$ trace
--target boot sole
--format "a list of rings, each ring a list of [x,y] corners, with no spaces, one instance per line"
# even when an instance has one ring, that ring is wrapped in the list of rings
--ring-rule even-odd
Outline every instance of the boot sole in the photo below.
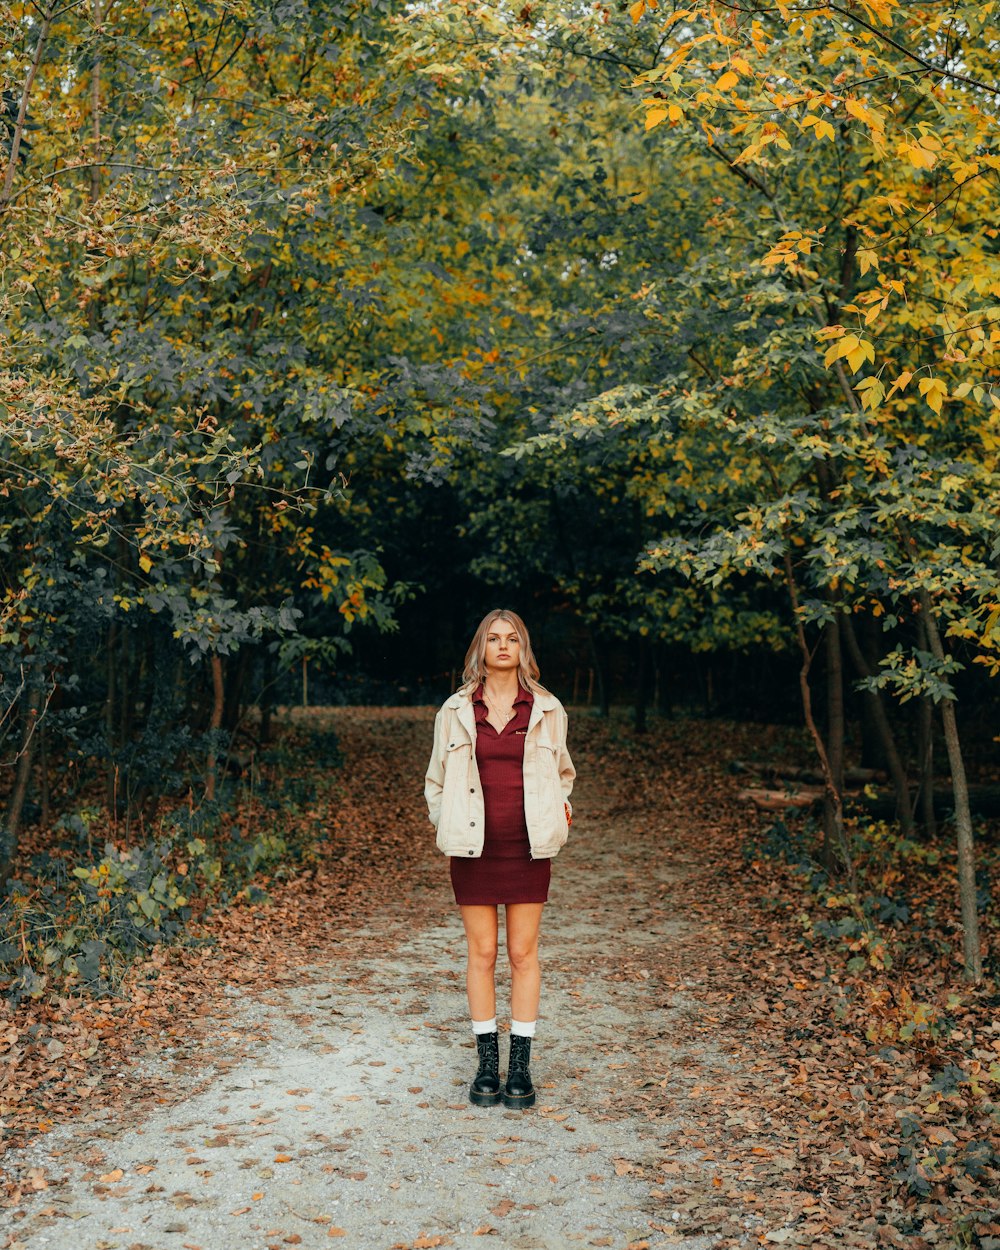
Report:
[[[470,1091],[469,1098],[470,1102],[474,1105],[481,1106],[492,1106],[498,1104],[501,1100],[502,1096],[500,1090],[493,1094],[483,1093]]]
[[[502,1100],[506,1108],[511,1109],[527,1109],[534,1105],[536,1101],[536,1092],[533,1090],[530,1094],[518,1096],[508,1095],[505,1091],[502,1095]]]

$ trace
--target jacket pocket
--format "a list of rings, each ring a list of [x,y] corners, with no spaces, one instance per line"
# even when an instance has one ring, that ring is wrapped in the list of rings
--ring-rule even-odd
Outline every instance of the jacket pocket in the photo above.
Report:
[[[568,829],[558,767],[559,749],[543,738],[536,745],[537,825],[531,832],[532,854],[538,858],[553,857],[566,841]]]
[[[437,847],[447,854],[463,848],[468,840],[469,781],[472,744],[467,738],[456,738],[446,744],[441,810],[437,830]]]

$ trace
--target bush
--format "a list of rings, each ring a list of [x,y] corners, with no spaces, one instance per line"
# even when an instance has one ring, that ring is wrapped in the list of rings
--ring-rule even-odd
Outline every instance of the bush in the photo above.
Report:
[[[115,992],[129,963],[160,942],[192,941],[191,920],[242,897],[255,901],[267,896],[260,879],[289,876],[317,857],[324,830],[317,813],[304,808],[317,799],[317,780],[342,760],[334,734],[322,730],[303,743],[277,746],[262,762],[265,772],[259,794],[243,786],[221,800],[197,809],[178,809],[163,821],[156,837],[138,845],[104,844],[100,858],[94,860],[93,833],[101,818],[100,808],[86,807],[62,817],[52,831],[63,836],[60,847],[35,855],[28,866],[31,882],[12,881],[0,905],[0,985],[15,1004],[26,996],[37,997],[55,988],[103,995]]]

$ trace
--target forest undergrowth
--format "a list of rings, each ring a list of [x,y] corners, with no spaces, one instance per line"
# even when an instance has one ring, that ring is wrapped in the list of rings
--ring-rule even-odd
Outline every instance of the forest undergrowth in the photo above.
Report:
[[[746,1161],[770,1185],[796,1186],[806,1230],[813,1219],[817,1244],[837,1227],[869,1228],[875,1244],[1000,1247],[1000,1039],[996,918],[988,888],[998,868],[997,830],[980,827],[986,979],[976,987],[962,982],[955,857],[945,825],[933,841],[901,840],[890,826],[859,817],[849,821],[858,873],[856,896],[818,864],[818,834],[807,817],[764,818],[741,800],[728,763],[804,750],[787,728],[659,718],[639,737],[621,716],[606,722],[582,712],[572,718],[574,758],[581,775],[596,772],[613,795],[623,830],[679,864],[663,906],[692,922],[682,954],[665,942],[650,966],[664,985],[697,984],[699,1033],[734,1044],[757,1079],[751,1090],[738,1078],[697,1091],[707,1139],[719,1115],[768,1117],[782,1129],[773,1160],[756,1147]],[[352,727],[352,710],[338,709],[335,724],[352,739],[342,772],[327,713],[296,714],[257,785],[193,828],[191,808],[164,821],[175,833],[130,850],[97,820],[89,827],[90,852],[62,828],[29,832],[4,941],[18,944],[18,959],[10,959],[0,1020],[0,1114],[8,1144],[19,1144],[86,1112],[140,1104],[144,1093],[130,1069],[139,1057],[209,1042],[226,984],[255,992],[290,979],[323,957],[333,937],[373,916],[385,891],[411,888],[440,868],[419,793],[431,713],[410,709],[363,710],[364,728]],[[8,1207],[48,1184],[40,1174],[2,1177]],[[634,1114],[645,1114],[647,1092],[635,1090]]]

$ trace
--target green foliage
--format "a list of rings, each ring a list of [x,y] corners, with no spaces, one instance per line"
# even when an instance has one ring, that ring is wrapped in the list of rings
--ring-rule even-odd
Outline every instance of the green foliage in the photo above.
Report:
[[[96,860],[89,857],[93,825],[100,819],[97,809],[85,808],[60,820],[58,828],[76,837],[62,854],[37,857],[29,883],[12,882],[0,907],[0,979],[6,981],[7,994],[15,1003],[25,996],[38,997],[54,989],[102,994],[115,993],[129,964],[158,943],[197,940],[196,922],[209,910],[229,906],[242,897],[256,902],[266,897],[264,882],[292,875],[314,859],[325,829],[316,825],[317,769],[327,787],[341,759],[333,733],[318,733],[305,752],[302,743],[277,746],[262,763],[264,796],[247,787],[235,791],[229,800],[190,811],[181,809],[164,818],[153,838],[130,846],[107,842]],[[85,862],[73,864],[82,852]]]

